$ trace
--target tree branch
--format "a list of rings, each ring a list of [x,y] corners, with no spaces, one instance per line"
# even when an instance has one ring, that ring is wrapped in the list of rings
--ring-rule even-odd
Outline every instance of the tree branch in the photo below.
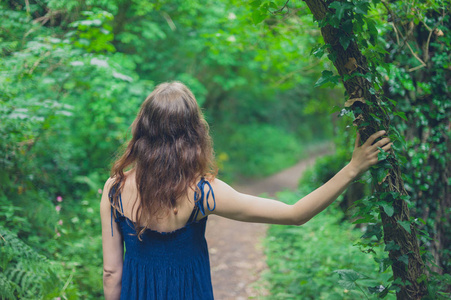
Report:
[[[271,12],[273,14],[278,14],[282,13],[282,12],[287,6],[290,0],[287,0],[283,6],[279,9]]]

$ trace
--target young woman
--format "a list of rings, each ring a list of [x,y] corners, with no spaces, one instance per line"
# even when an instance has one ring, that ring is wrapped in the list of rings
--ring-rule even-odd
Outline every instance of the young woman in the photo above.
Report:
[[[212,145],[207,125],[191,91],[179,81],[159,85],[144,102],[132,126],[132,138],[123,154],[114,164],[110,178],[106,182],[100,206],[101,210],[104,271],[104,291],[106,299],[213,299],[207,243],[204,236],[208,214],[214,214],[239,221],[294,225],[302,225],[331,204],[359,174],[378,162],[378,146],[387,151],[392,147],[388,138],[380,138],[386,133],[382,131],[373,134],[361,147],[358,135],[351,161],[328,182],[293,205],[288,205],[278,201],[242,194],[215,177],[216,173]]]

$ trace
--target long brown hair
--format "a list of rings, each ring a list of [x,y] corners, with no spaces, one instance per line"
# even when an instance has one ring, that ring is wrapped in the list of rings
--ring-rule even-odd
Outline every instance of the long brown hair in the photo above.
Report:
[[[185,85],[179,82],[171,82],[158,85],[142,104],[139,112],[132,125],[132,137],[124,152],[114,163],[111,173],[114,183],[111,190],[113,198],[113,206],[119,209],[118,196],[123,188],[125,180],[124,171],[129,168],[134,168],[136,173],[136,184],[138,192],[139,201],[135,217],[135,229],[139,238],[147,227],[150,219],[158,213],[175,207],[178,199],[182,196],[186,196],[195,182],[200,177],[206,177],[211,180],[215,176],[217,171],[214,158],[213,148],[208,125],[204,118],[193,94]]]

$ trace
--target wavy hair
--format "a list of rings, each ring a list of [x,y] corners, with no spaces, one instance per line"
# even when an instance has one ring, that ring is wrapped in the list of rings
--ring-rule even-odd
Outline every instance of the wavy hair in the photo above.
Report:
[[[111,189],[113,200],[112,206],[119,209],[118,196],[124,186],[126,169],[133,168],[136,173],[136,185],[138,193],[139,201],[135,216],[135,229],[139,239],[148,226],[150,220],[159,213],[168,209],[174,209],[179,198],[187,195],[200,176],[212,180],[216,175],[217,171],[211,138],[209,134],[209,126],[205,120],[193,94],[185,85],[179,82],[170,82],[158,85],[142,104],[138,114],[132,125],[132,137],[124,152],[115,162],[111,171],[111,177],[114,181]]]

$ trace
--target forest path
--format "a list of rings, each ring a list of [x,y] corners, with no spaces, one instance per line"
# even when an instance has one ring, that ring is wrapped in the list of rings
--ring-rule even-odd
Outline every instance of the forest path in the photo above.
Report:
[[[252,298],[257,299],[268,294],[266,289],[252,285],[260,278],[261,273],[267,268],[265,257],[261,243],[266,234],[267,224],[244,223],[212,215],[208,219],[206,235],[209,247],[212,281],[215,299],[220,300],[228,299],[241,300]],[[300,161],[294,166],[266,178],[255,180],[248,180],[238,185],[234,185],[235,189],[240,192],[255,195],[260,195],[265,193],[270,197],[274,197],[275,193],[286,189],[295,190],[303,173],[308,167],[312,166],[317,158],[332,152],[333,144],[324,144],[308,154],[306,159]]]

